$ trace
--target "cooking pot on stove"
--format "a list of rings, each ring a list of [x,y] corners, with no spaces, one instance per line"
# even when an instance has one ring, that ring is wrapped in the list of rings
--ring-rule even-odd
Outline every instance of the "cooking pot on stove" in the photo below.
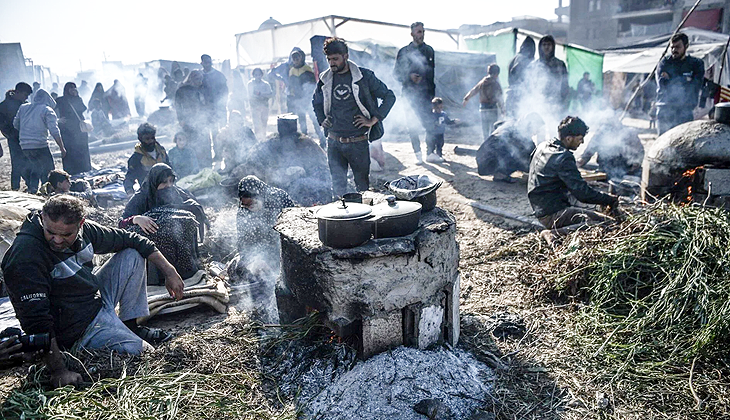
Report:
[[[370,239],[372,232],[372,225],[369,221],[373,218],[372,214],[372,207],[368,205],[359,203],[347,202],[343,200],[323,206],[317,211],[316,216],[318,220],[318,232],[320,241],[325,245],[334,248],[350,248],[358,246]]]
[[[411,234],[418,229],[422,207],[421,203],[408,201],[397,201],[395,196],[386,196],[386,202],[373,206],[372,211],[375,217],[370,220],[373,225],[373,238],[384,238],[404,236]]]
[[[715,121],[726,124],[730,124],[730,102],[722,102],[715,105],[714,116]]]

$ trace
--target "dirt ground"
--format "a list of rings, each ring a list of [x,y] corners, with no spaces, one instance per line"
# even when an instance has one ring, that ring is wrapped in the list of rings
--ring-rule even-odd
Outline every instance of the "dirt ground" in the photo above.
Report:
[[[390,133],[383,141],[387,157],[385,171],[371,174],[371,188],[378,189],[385,182],[407,175],[426,174],[438,176],[445,181],[437,193],[439,206],[452,212],[456,216],[460,249],[462,335],[460,346],[473,352],[480,360],[497,369],[494,397],[499,401],[497,418],[535,418],[546,419],[569,418],[606,418],[595,409],[594,393],[602,391],[602,384],[589,381],[582,382],[565,373],[569,369],[581,370],[581,366],[566,366],[565,362],[552,356],[565,344],[562,327],[570,312],[568,305],[538,304],[532,298],[532,285],[520,278],[521,274],[489,257],[516,241],[534,241],[539,248],[538,237],[529,226],[483,212],[463,203],[464,200],[476,200],[522,216],[531,217],[531,210],[526,195],[526,183],[523,179],[512,183],[494,182],[491,176],[478,176],[474,156],[454,154],[454,146],[476,149],[481,142],[481,135],[473,129],[447,130],[444,151],[445,163],[416,165],[414,153],[405,133]],[[226,317],[206,310],[196,310],[186,314],[152,321],[153,326],[167,328],[180,333],[194,328],[201,329]],[[518,338],[495,339],[483,326],[490,317],[505,315],[521,320],[526,332]],[[92,155],[92,161],[99,165],[124,164],[130,151]],[[10,163],[4,138],[1,143],[6,153],[0,160],[0,189],[9,190]],[[642,414],[628,407],[620,418],[637,418]],[[5,377],[4,388],[18,380]]]

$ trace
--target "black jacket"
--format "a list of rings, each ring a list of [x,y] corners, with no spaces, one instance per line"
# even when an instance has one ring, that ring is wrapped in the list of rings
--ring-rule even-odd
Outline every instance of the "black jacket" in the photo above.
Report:
[[[400,49],[397,54],[394,72],[396,79],[402,83],[404,93],[410,93],[421,94],[430,98],[435,97],[435,83],[434,79],[435,59],[435,54],[433,48],[424,43],[418,46],[411,42],[410,44]],[[417,73],[423,78],[419,84],[415,84],[410,78],[411,73]]]
[[[691,110],[698,106],[699,94],[703,84],[705,70],[704,67],[704,62],[700,59],[687,55],[683,60],[677,60],[669,56],[662,59],[656,71],[657,91],[657,106],[667,106],[675,108],[686,108]],[[661,78],[662,73],[667,73],[668,78]]]
[[[360,67],[351,61],[347,61],[352,75],[353,92],[357,93],[355,99],[362,114],[367,118],[378,117],[378,122],[369,130],[369,141],[379,140],[384,134],[383,121],[395,103],[396,98],[393,92],[380,80],[376,77],[372,70]],[[320,126],[330,113],[333,75],[331,69],[327,69],[321,75],[314,94],[312,104]],[[383,102],[378,105],[378,98]],[[329,129],[325,129],[326,136]]]
[[[133,248],[146,258],[156,250],[154,243],[139,235],[118,229],[105,227],[90,221],[85,222],[72,249],[65,252],[52,251],[45,239],[39,211],[33,211],[28,215],[12,245],[2,259],[2,270],[11,301],[23,329],[27,334],[48,333],[57,338],[59,345],[69,349],[82,335],[102,306],[96,279],[92,272],[94,254],[116,253],[127,248]]]
[[[561,141],[556,138],[551,141],[546,141],[537,146],[530,163],[528,183],[528,197],[536,217],[540,218],[563,210],[571,205],[569,200],[568,191],[577,199],[583,203],[608,205],[615,203],[615,198],[590,187],[580,174],[573,153],[563,146]]]
[[[10,142],[11,140],[19,145],[19,132],[13,125],[13,121],[22,103],[11,94],[6,94],[5,100],[0,103],[0,131]]]

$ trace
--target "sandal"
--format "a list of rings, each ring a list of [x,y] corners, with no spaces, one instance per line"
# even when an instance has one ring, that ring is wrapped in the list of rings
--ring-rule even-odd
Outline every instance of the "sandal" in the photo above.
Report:
[[[140,326],[137,331],[137,335],[145,341],[154,346],[164,343],[172,339],[173,335],[161,329],[151,328],[144,326]]]

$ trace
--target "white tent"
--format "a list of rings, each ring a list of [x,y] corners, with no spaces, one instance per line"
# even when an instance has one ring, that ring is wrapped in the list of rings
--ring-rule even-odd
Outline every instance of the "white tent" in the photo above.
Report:
[[[649,39],[639,44],[633,45],[618,49],[604,51],[604,72],[627,73],[650,73],[661,58],[671,35],[666,35],[660,37]],[[681,30],[688,35],[690,42],[688,53],[692,56],[704,60],[706,70],[714,66],[713,81],[717,82],[717,76],[720,70],[720,62],[722,54],[728,39],[728,35],[691,28]],[[730,82],[730,57],[727,57],[721,84],[727,86]]]
[[[409,25],[394,24],[354,18],[330,15],[323,17],[242,33],[236,35],[237,64],[241,66],[266,65],[280,61],[287,58],[293,47],[298,47],[306,52],[310,52],[310,38],[316,35],[331,36],[337,36],[343,38],[347,41],[357,41],[369,39],[376,39],[382,44],[390,44],[394,46],[404,46],[412,41]],[[455,30],[441,30],[426,28],[426,42],[435,49],[440,50],[453,51],[458,50],[459,42],[459,32]]]

